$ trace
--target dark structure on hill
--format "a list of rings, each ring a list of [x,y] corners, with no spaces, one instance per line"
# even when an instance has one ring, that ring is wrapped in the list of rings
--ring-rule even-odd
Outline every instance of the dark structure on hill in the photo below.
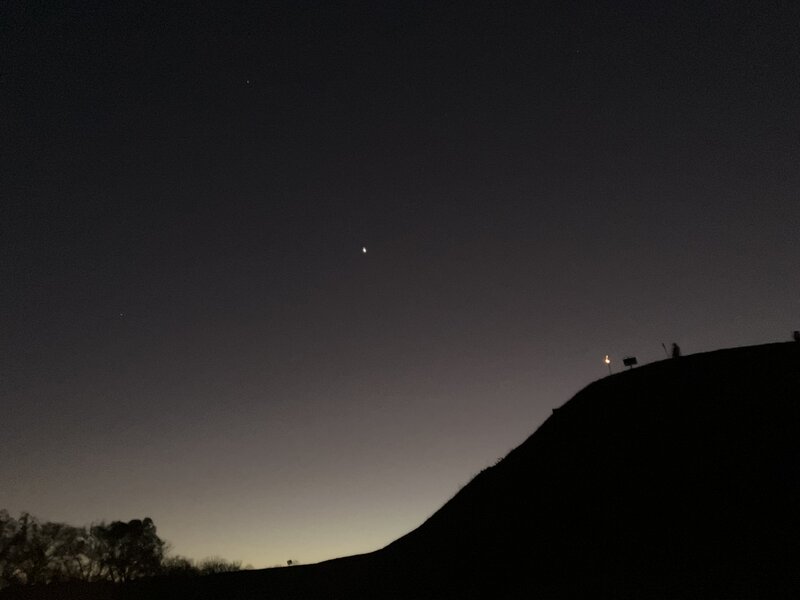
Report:
[[[493,468],[486,469],[419,528],[376,553],[294,568],[227,574],[189,581],[142,582],[123,587],[40,590],[0,598],[152,598],[195,599],[452,598],[758,598],[797,597],[800,585],[800,344],[788,343],[726,350],[668,360],[607,377],[590,385],[559,409],[527,440]]]

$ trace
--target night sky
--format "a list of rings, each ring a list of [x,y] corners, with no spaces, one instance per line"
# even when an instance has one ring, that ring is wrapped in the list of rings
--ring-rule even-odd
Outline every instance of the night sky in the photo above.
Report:
[[[310,562],[377,549],[420,524],[481,470],[519,444],[557,407],[587,383],[606,374],[605,353],[619,371],[622,357],[635,354],[641,363],[665,358],[662,345],[678,342],[685,353],[789,339],[800,322],[800,4],[794,2],[349,2],[193,3],[10,0],[0,6],[0,508],[73,524],[150,516],[177,553],[195,558],[216,555],[261,567],[296,560]]]

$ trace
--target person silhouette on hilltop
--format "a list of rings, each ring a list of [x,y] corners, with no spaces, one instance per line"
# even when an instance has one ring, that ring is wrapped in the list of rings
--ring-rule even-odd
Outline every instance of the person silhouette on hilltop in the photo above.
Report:
[[[672,358],[678,358],[681,356],[681,352],[680,348],[677,343],[673,343],[672,346],[672,355],[671,353]]]
[[[793,333],[793,340],[796,342],[800,342],[800,331],[796,330]]]

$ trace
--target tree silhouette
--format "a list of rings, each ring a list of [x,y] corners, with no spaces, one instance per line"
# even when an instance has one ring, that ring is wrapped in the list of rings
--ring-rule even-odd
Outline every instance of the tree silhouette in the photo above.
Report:
[[[128,522],[115,521],[107,525],[101,524],[91,527],[91,534],[97,543],[95,551],[100,566],[101,578],[123,582],[142,577],[152,576],[159,573],[164,554],[164,542],[156,535],[156,528],[151,518],[135,519]]]
[[[5,510],[0,510],[0,589],[13,585],[45,584],[72,580],[125,582],[130,580],[158,575],[203,575],[241,570],[241,563],[228,561],[218,557],[208,558],[196,565],[192,560],[179,556],[165,557],[166,544],[157,534],[154,522],[149,518],[95,524],[89,528],[72,526],[55,522],[41,522],[31,515],[24,512],[16,519]]]

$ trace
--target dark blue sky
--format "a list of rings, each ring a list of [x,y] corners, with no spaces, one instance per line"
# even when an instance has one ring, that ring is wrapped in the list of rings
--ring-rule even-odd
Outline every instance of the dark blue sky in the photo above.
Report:
[[[662,343],[679,342],[686,352],[785,339],[800,326],[800,47],[800,9],[791,2],[496,2],[201,3],[181,9],[154,2],[10,2],[0,5],[0,391],[3,434],[0,438],[0,507],[73,523],[151,516],[178,553],[196,557],[218,554],[264,567],[293,558],[307,562],[378,548],[419,524],[480,470],[519,443],[558,405],[605,370],[601,358],[636,354],[642,363],[663,357]]]

